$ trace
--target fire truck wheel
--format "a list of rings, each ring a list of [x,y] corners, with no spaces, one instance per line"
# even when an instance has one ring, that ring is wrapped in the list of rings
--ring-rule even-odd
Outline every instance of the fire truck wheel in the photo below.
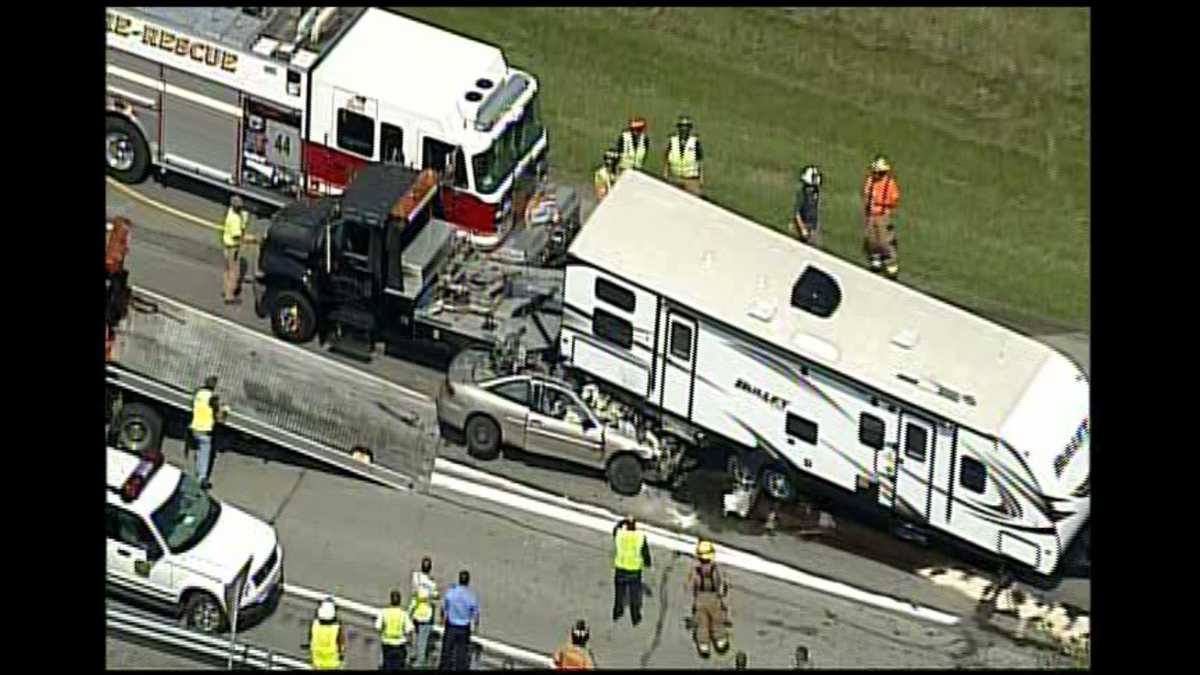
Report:
[[[614,492],[624,496],[636,496],[641,490],[643,479],[643,468],[637,457],[629,454],[621,454],[613,458],[607,468],[607,475],[610,486]]]
[[[121,409],[117,426],[117,441],[120,446],[140,454],[150,448],[160,448],[163,431],[163,418],[152,406],[137,402],[125,404]]]
[[[498,455],[500,446],[500,430],[495,421],[485,415],[479,414],[469,419],[465,427],[465,432],[468,449],[471,455],[484,460],[494,459]]]
[[[143,136],[136,126],[127,120],[114,116],[109,116],[106,121],[106,163],[107,173],[123,183],[132,184],[140,182],[145,176],[149,167],[149,149]]]
[[[282,290],[273,294],[268,304],[271,317],[272,331],[276,337],[291,343],[306,343],[314,336],[316,328],[315,313],[311,303],[302,292],[291,290]]]

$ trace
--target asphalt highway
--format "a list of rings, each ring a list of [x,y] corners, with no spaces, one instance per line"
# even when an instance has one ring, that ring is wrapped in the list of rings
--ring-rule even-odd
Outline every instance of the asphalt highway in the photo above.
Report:
[[[606,540],[558,522],[438,489],[431,495],[405,495],[290,463],[226,453],[217,461],[216,492],[277,523],[285,543],[289,581],[373,604],[381,602],[390,584],[403,581],[424,550],[434,552],[445,580],[460,565],[470,566],[484,596],[484,636],[549,653],[577,613],[592,621],[594,646],[602,665],[699,667],[683,626],[682,574],[687,560],[660,553],[647,603],[647,622],[634,631],[625,623],[615,627],[605,618],[611,598]],[[444,458],[618,513],[631,511],[648,522],[699,535],[805,571],[869,590],[925,604],[964,617],[954,629],[931,626],[770,579],[741,578],[734,603],[736,643],[751,654],[751,664],[786,666],[796,643],[809,646],[818,664],[836,667],[989,665],[993,667],[1033,665],[1036,654],[970,619],[973,602],[951,589],[934,586],[915,573],[931,567],[970,568],[949,554],[904,543],[835,512],[836,529],[814,536],[801,535],[811,524],[798,516],[782,518],[779,532],[768,536],[757,521],[730,521],[717,514],[719,479],[711,472],[699,472],[685,498],[650,486],[634,499],[613,495],[600,477],[517,456],[482,463],[469,458],[461,447],[447,442],[439,453]],[[249,285],[242,306],[225,306],[220,299],[221,255],[217,231],[199,227],[194,218],[216,224],[224,206],[201,195],[148,182],[135,189],[158,205],[150,205],[120,189],[108,187],[108,215],[125,214],[134,224],[130,269],[132,282],[268,334],[267,321],[254,316]],[[337,357],[310,343],[305,348],[429,395],[441,379],[440,372],[382,354],[367,366]],[[246,635],[295,649],[313,608],[286,600],[276,615]],[[1072,578],[1045,596],[1087,609],[1090,605],[1090,582]],[[1073,335],[1046,338],[1087,366],[1086,342]],[[373,668],[378,649],[366,627],[354,663]],[[265,223],[256,222],[250,230],[261,233]]]

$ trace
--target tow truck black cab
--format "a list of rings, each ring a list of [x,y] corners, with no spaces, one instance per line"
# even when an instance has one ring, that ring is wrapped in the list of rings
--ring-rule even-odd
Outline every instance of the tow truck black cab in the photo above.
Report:
[[[377,342],[383,342],[388,353],[409,357],[419,353],[445,359],[467,345],[492,345],[516,335],[532,353],[553,347],[561,320],[561,306],[545,308],[547,299],[561,299],[562,270],[530,269],[490,262],[475,253],[452,225],[434,216],[439,177],[431,170],[417,171],[401,166],[383,164],[363,166],[341,198],[292,203],[275,213],[261,247],[255,292],[256,310],[260,317],[269,316],[275,336],[298,344],[318,336],[341,353],[368,360]]]

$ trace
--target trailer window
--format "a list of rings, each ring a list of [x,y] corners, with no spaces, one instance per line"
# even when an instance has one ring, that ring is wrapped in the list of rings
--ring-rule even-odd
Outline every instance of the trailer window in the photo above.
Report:
[[[922,427],[912,424],[907,424],[905,432],[905,455],[915,461],[924,462],[926,458],[927,436],[926,430]]]
[[[965,488],[978,493],[984,493],[986,486],[986,468],[980,461],[968,456],[963,456],[962,459],[960,473],[960,484]]]
[[[529,393],[529,380],[517,380],[492,387],[489,391],[505,399],[517,404],[528,407],[530,398]]]
[[[381,123],[381,161],[385,163],[404,165],[405,161],[403,150],[403,131],[398,127],[385,123]]]
[[[339,107],[337,115],[337,143],[340,148],[368,157],[374,157],[375,135],[374,120],[369,117]]]
[[[792,296],[792,306],[822,318],[829,318],[841,303],[841,291],[836,281],[828,274],[814,267],[809,265],[801,275],[793,287]]]
[[[788,413],[786,420],[786,432],[789,436],[793,436],[810,444],[816,445],[818,437],[818,426],[816,423],[792,413]]]
[[[633,342],[633,328],[631,322],[627,321],[601,309],[595,308],[593,316],[593,334],[605,340],[627,349],[631,349]]]
[[[693,332],[690,326],[679,322],[673,322],[671,325],[670,338],[670,350],[672,355],[685,361],[691,361],[691,356]]]
[[[866,413],[860,414],[859,437],[860,442],[864,445],[878,450],[883,448],[885,441],[885,425],[883,420]]]
[[[636,303],[636,298],[633,292],[610,281],[601,277],[597,277],[595,283],[595,297],[623,310],[630,312],[635,311]]]

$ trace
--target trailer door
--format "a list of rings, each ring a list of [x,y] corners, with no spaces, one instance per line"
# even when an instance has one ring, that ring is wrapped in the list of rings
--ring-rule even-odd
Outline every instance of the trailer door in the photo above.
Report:
[[[936,446],[934,425],[929,421],[906,412],[900,415],[900,446],[897,450],[894,509],[900,515],[917,522],[924,522],[928,519],[930,491],[932,487],[932,471]]]
[[[663,344],[660,403],[661,407],[689,420],[692,416],[697,338],[697,322],[692,318],[678,314],[673,310],[667,309],[667,329]]]

